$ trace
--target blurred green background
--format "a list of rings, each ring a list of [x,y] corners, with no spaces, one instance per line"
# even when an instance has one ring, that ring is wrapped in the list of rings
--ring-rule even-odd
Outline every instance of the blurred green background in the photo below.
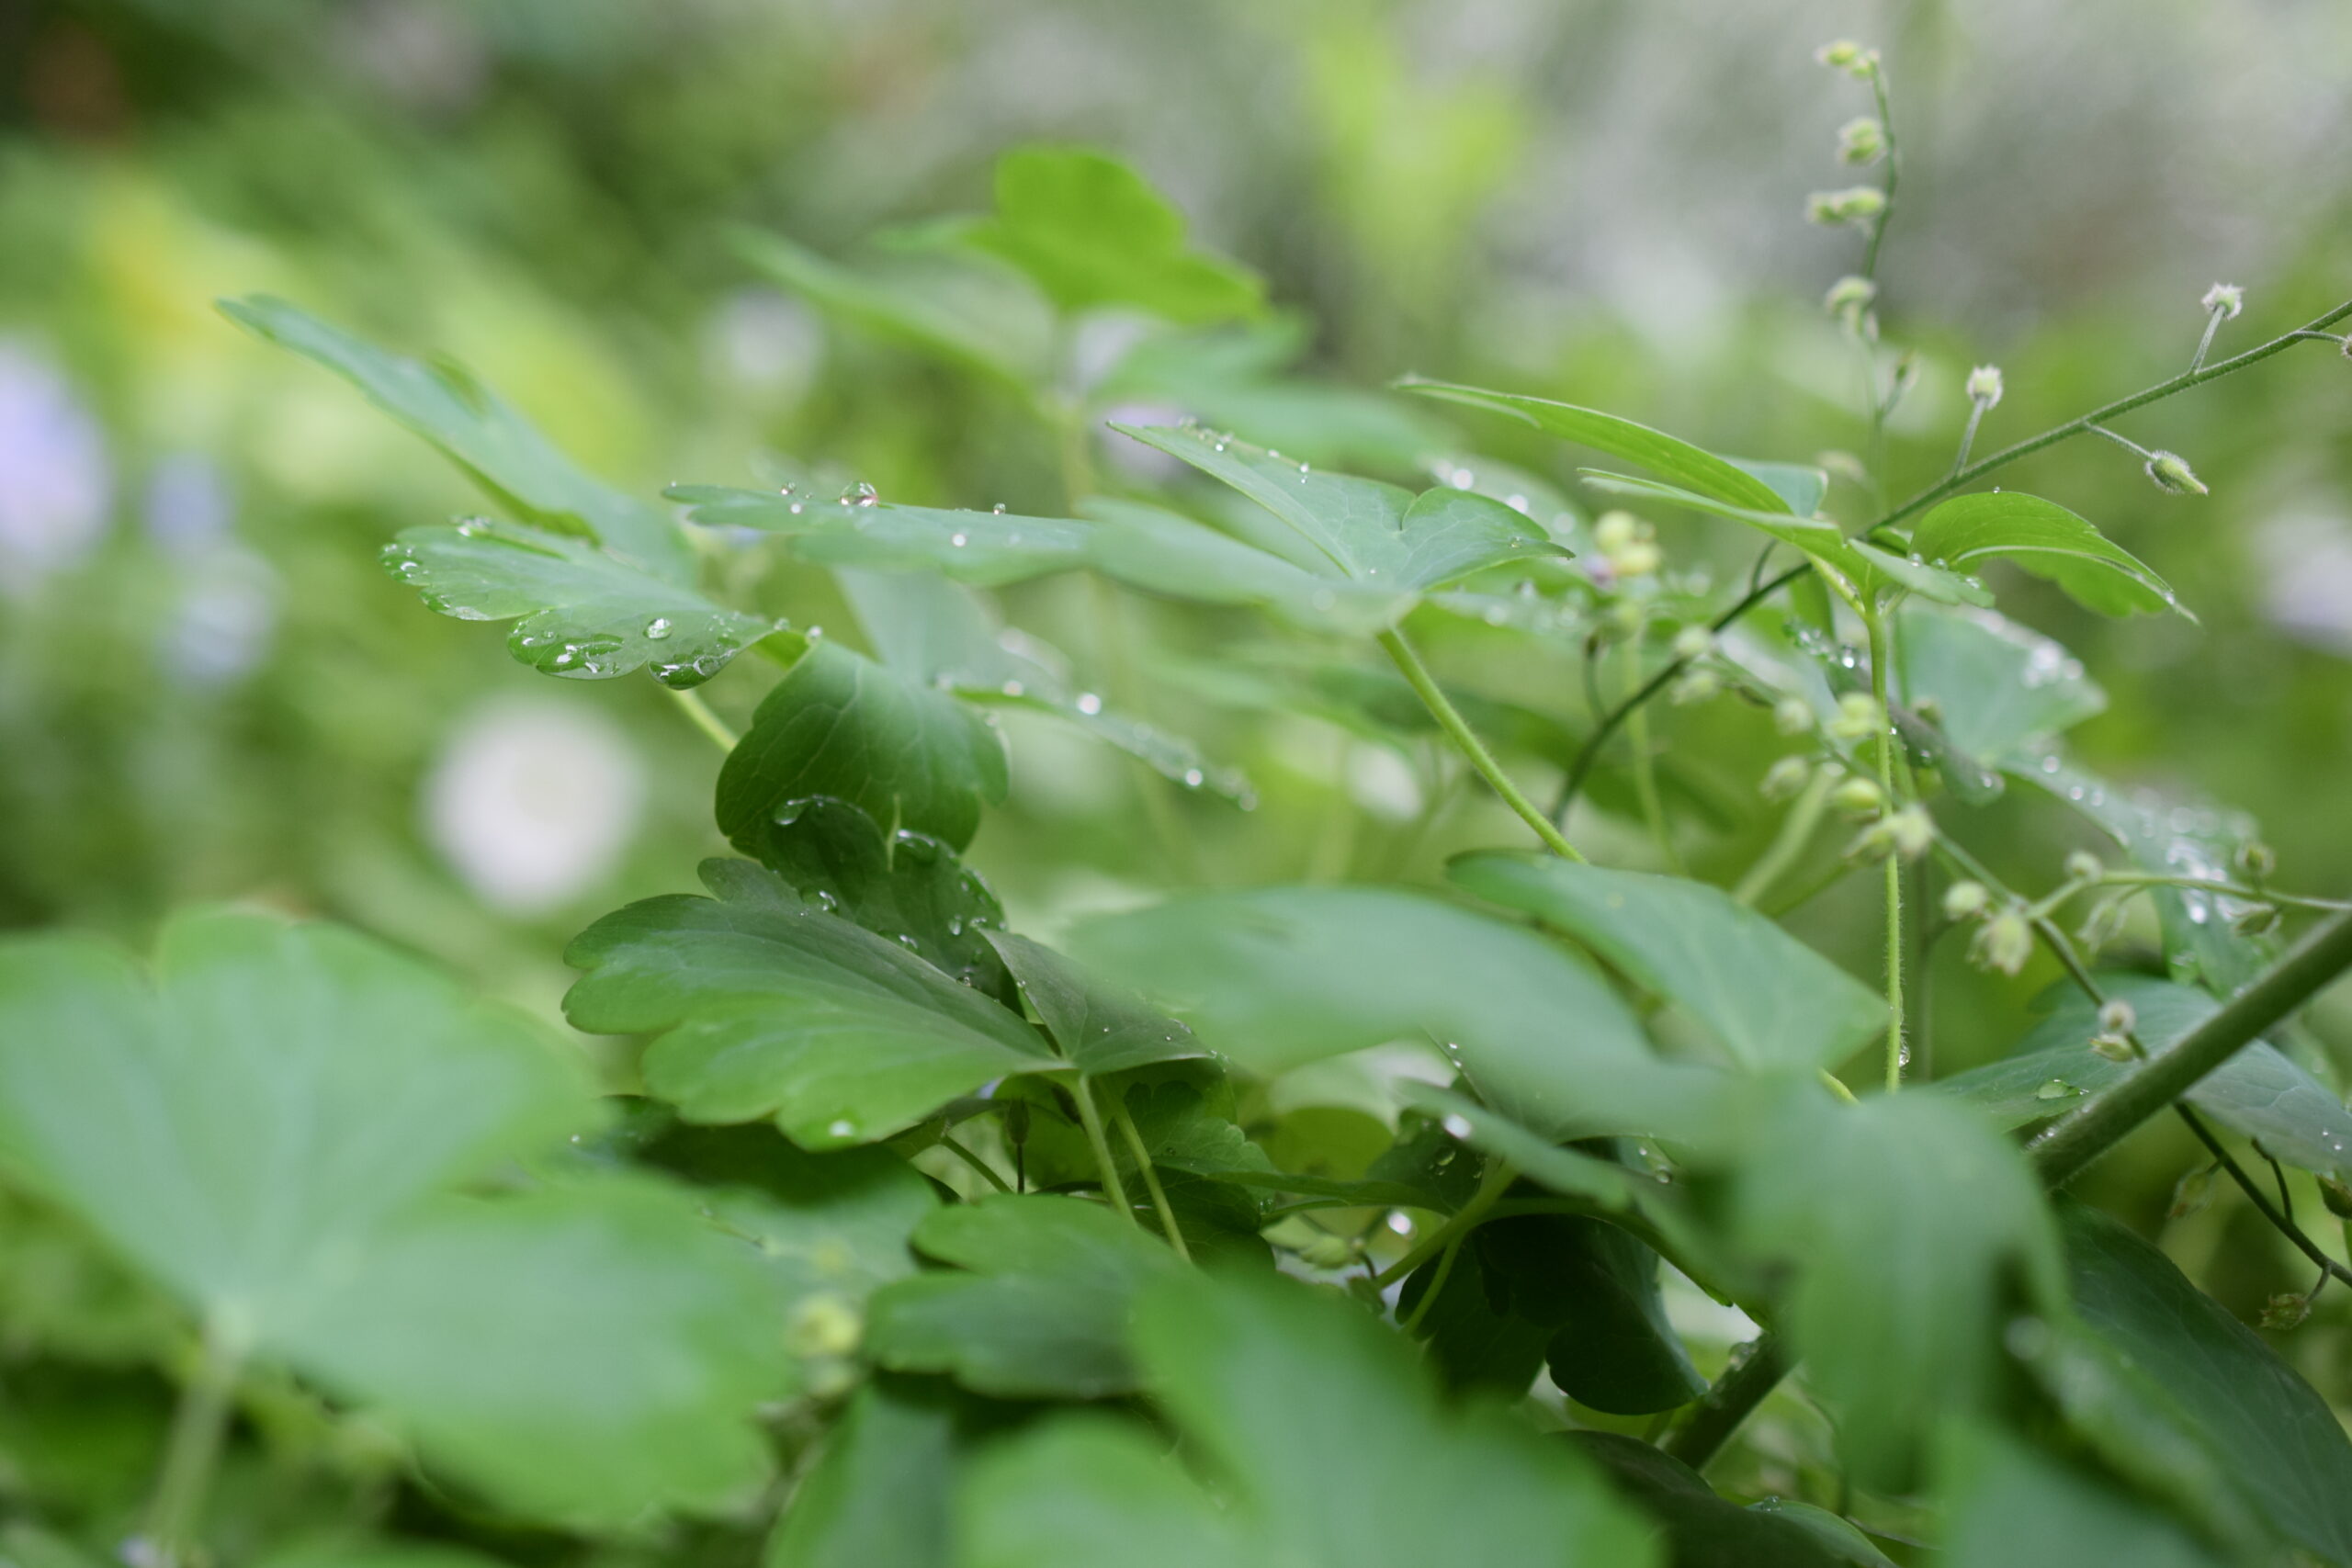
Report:
[[[425,952],[551,1013],[567,936],[623,899],[684,886],[707,852],[716,753],[651,681],[555,684],[506,660],[492,631],[428,615],[375,562],[393,531],[476,504],[438,457],[315,369],[248,339],[212,311],[216,296],[266,289],[398,347],[462,357],[598,472],[649,495],[672,479],[745,480],[755,451],[833,465],[898,499],[1058,511],[1054,438],[976,378],[836,327],[752,273],[724,236],[747,222],[832,254],[877,226],[985,208],[994,155],[1035,140],[1086,141],[1128,156],[1309,323],[1308,368],[1369,389],[1413,370],[1600,405],[1724,449],[1802,460],[1861,444],[1850,360],[1818,299],[1853,260],[1853,238],[1802,222],[1805,192],[1838,183],[1834,130],[1863,107],[1811,51],[1847,33],[1887,51],[1907,162],[1883,275],[1888,337],[1920,348],[1921,380],[1894,424],[1897,494],[1941,473],[1978,361],[2007,373],[1980,452],[2185,366],[2216,278],[2249,290],[2227,353],[2352,295],[2352,14],[2339,0],[2013,0],[1752,6],[1718,0],[0,0],[0,925],[90,924],[140,940],[176,901],[246,897],[331,915]],[[2112,446],[2071,442],[2004,478],[2077,509],[2173,581],[2199,618],[2099,622],[2036,581],[2004,583],[2004,608],[2077,651],[2112,700],[2076,737],[2086,761],[2114,779],[2253,812],[2292,888],[2352,890],[2352,367],[2321,345],[2165,405],[2124,427],[2193,461],[2211,497],[2163,496]],[[1427,881],[1452,848],[1521,839],[1516,823],[1467,796],[1431,817],[1432,765],[1329,724],[1238,712],[1153,675],[1129,671],[1136,706],[1256,778],[1263,805],[1247,815],[1045,729],[1012,725],[1015,790],[972,854],[1028,930],[1174,884],[1356,876]],[[2166,1239],[2242,1311],[2306,1281],[2233,1196]],[[2021,1029],[2023,987],[1984,983],[1949,942],[1936,960],[1940,1035],[1956,1066],[2001,1049]],[[1743,787],[1772,755],[1769,727],[1744,716],[1660,709],[1665,738]],[[1971,829],[2020,881],[2046,886],[2080,825],[2010,800]],[[1011,595],[1010,614],[1112,682],[1089,589],[1065,581]],[[2153,1229],[2189,1153],[2159,1131],[2102,1177],[2104,1196]],[[1574,709],[1568,668],[1516,669],[1460,627],[1436,651],[1500,693]],[[1876,904],[1862,878],[1806,908],[1799,928],[1867,974]],[[2349,1344],[2338,1292],[2292,1351],[2340,1403]],[[1753,819],[1688,846],[1702,874],[1736,874],[1771,826]],[[848,617],[820,572],[776,590],[797,622]],[[707,694],[740,720],[767,676],[745,660]],[[1645,864],[1641,835],[1605,820],[1588,829],[1608,859]],[[1148,632],[1202,651],[1178,612],[1123,604]],[[1574,456],[1527,443],[1503,454],[1565,481]],[[2352,1003],[2339,991],[2314,1040],[2352,1047]],[[1713,560],[1703,528],[1665,526],[1670,556]]]

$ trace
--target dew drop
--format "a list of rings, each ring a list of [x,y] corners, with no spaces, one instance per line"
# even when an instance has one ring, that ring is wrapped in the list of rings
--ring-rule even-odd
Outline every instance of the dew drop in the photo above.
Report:
[[[967,534],[959,531],[951,535],[949,542],[953,547],[961,548],[967,547],[968,543],[968,537]]]
[[[1007,509],[1004,503],[1000,502],[994,505],[991,510],[993,514],[1001,515],[1005,513]]]
[[[1202,770],[1195,768],[1186,769],[1182,776],[1182,783],[1189,788],[1200,788],[1204,782],[1204,775]]]
[[[829,1124],[827,1132],[830,1136],[843,1138],[854,1135],[856,1129],[854,1123],[848,1120],[842,1119],[835,1121]]]
[[[1458,1114],[1453,1114],[1443,1118],[1442,1128],[1448,1136],[1460,1140],[1465,1140],[1470,1137],[1474,1130],[1468,1120]]]
[[[1099,715],[1102,710],[1102,699],[1093,693],[1082,693],[1076,697],[1074,705],[1079,712],[1089,716]]]
[[[865,507],[869,507],[877,504],[879,500],[878,493],[871,482],[860,481],[842,492],[841,500],[843,503]]]
[[[666,617],[656,617],[646,626],[644,635],[650,640],[662,640],[670,637],[673,628],[672,621]]]

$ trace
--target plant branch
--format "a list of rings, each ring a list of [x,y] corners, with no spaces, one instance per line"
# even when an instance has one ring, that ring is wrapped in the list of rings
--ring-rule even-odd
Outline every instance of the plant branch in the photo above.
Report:
[[[159,1568],[176,1568],[196,1559],[202,1515],[226,1434],[242,1353],[236,1339],[217,1323],[208,1323],[203,1332],[198,1362],[181,1391],[154,1491],[144,1521],[144,1539],[151,1551],[147,1560]]]
[[[1885,947],[1884,963],[1888,1021],[1884,1081],[1889,1093],[1900,1089],[1905,1061],[1905,1024],[1902,857],[1891,849],[1884,858]],[[1886,812],[1898,810],[1894,761],[1898,741],[1892,721],[1892,631],[1883,610],[1870,605],[1865,619],[1870,644],[1872,685],[1881,728],[1877,741],[1879,783]]]
[[[1663,1450],[1696,1470],[1703,1470],[1744,1421],[1792,1369],[1779,1337],[1769,1332],[1749,1345],[1747,1356],[1726,1371],[1700,1399],[1690,1419],[1668,1437]]]
[[[1000,1192],[1009,1194],[1012,1193],[1012,1188],[976,1154],[951,1135],[943,1134],[939,1140],[941,1145],[982,1177]]]
[[[1081,1073],[1077,1079],[1075,1099],[1084,1131],[1096,1161],[1105,1196],[1114,1207],[1141,1229],[1141,1223],[1127,1198],[1108,1144],[1101,1113],[1095,1102],[1091,1077]]]
[[[1381,632],[1377,638],[1438,724],[1485,781],[1533,830],[1548,850],[1570,861],[1582,862],[1585,858],[1563,835],[1556,826],[1518,789],[1440,687],[1419,657],[1397,628]]]
[[[1829,768],[1816,768],[1785,817],[1773,840],[1745,874],[1731,896],[1741,904],[1754,906],[1791,867],[1815,832],[1838,777]]]
[[[2190,370],[2110,402],[2067,422],[2001,449],[1959,469],[1904,502],[1873,525],[1874,529],[1901,520],[1967,485],[2032,453],[2071,438],[2123,413],[2152,404],[2203,383],[2233,374],[2277,354],[2307,337],[2331,338],[2322,330],[2352,315],[2352,301],[2346,301],[2304,325],[2230,358]]]
[[[672,694],[696,727],[718,747],[723,753],[732,753],[739,742],[739,737],[707,705],[697,693],[690,690],[673,690]]]
[[[1151,1157],[1131,1114],[1124,1101],[1114,1100],[1112,1118],[1119,1128],[1146,1185],[1166,1237],[1173,1250],[1187,1263],[1193,1259]]]

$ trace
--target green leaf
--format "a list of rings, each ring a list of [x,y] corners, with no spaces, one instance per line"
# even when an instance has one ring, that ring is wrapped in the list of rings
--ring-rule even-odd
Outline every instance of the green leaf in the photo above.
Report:
[[[1573,1215],[1521,1215],[1485,1224],[1459,1252],[1444,1290],[1423,1324],[1437,1362],[1458,1383],[1487,1382],[1513,1397],[1524,1393],[1537,1365],[1548,1363],[1555,1385],[1584,1405],[1614,1415],[1645,1415],[1679,1407],[1707,1387],[1666,1318],[1657,1282],[1657,1255],[1637,1238],[1603,1221]],[[1438,1266],[1434,1260],[1409,1278],[1397,1303],[1400,1315],[1409,1315]]]
[[[1137,1379],[1126,1343],[1126,1327],[1139,1291],[1182,1269],[1173,1253],[1122,1214],[1093,1201],[1069,1196],[998,1196],[933,1212],[914,1232],[917,1249],[957,1269],[905,1279],[876,1292],[871,1301],[866,1348],[878,1363],[894,1371],[946,1372],[975,1392],[1008,1398],[1096,1398],[1133,1392]]]
[[[940,1203],[934,1186],[906,1161],[882,1148],[864,1147],[813,1154],[799,1149],[772,1127],[675,1124],[644,1145],[641,1157],[703,1188],[728,1227],[753,1241],[788,1313],[820,1296],[860,1306],[874,1289],[913,1273],[916,1264],[909,1244],[915,1226]]]
[[[371,1540],[365,1538],[304,1543],[287,1550],[274,1551],[255,1563],[255,1568],[503,1568],[497,1560],[446,1544],[403,1540]],[[22,1568],[46,1568],[41,1562],[27,1560]]]
[[[2186,1099],[2286,1164],[2352,1181],[2352,1113],[2330,1089],[2274,1046],[2259,1041],[2233,1055],[2188,1091]],[[2133,1070],[2131,1064],[2109,1061],[2091,1050],[2089,1041],[2099,1032],[2097,1007],[2068,984],[2044,998],[2044,1015],[2006,1057],[1937,1083],[1936,1089],[1970,1101],[2010,1128],[2064,1113],[2083,1096],[2097,1092]],[[2220,1005],[2208,992],[2128,971],[2098,975],[2102,991],[2135,1010],[2137,1037],[2150,1051],[2162,1050],[2218,1010]],[[2061,1096],[2048,1092],[2053,1081],[2070,1091]]]
[[[1085,566],[1094,529],[1082,522],[988,512],[931,508],[870,501],[823,499],[799,493],[680,485],[668,492],[673,499],[692,502],[691,520],[706,525],[749,527],[792,537],[796,555],[812,562],[887,571],[934,571],[964,583],[991,588]]]
[[[1772,537],[1829,562],[1849,576],[1860,576],[1864,568],[1834,522],[1786,513],[1777,494],[1769,503],[1741,502],[1714,493],[1601,470],[1583,469],[1578,474],[1588,487],[1610,494],[1671,504],[1741,522]]]
[[[2278,1535],[2333,1562],[2352,1562],[2352,1443],[2324,1400],[2256,1335],[2188,1280],[2161,1252],[2111,1219],[2081,1204],[2061,1210],[2068,1270],[2076,1314],[2109,1351],[2157,1387],[2160,1399],[2213,1455],[2228,1479]]]
[[[1930,563],[1895,554],[1858,537],[1846,542],[1848,549],[1869,568],[1864,583],[1877,590],[1895,589],[1940,604],[1990,608],[1995,597],[1980,581]]]
[[[1398,1040],[1444,1047],[1489,1100],[1537,1131],[1563,1136],[1636,1130],[1609,1123],[1657,1064],[1635,1020],[1590,967],[1531,931],[1420,896],[1365,887],[1303,887],[1201,895],[1081,923],[1071,938],[1080,958],[1162,1000],[1197,1030],[1204,1043],[1253,1071],[1270,1075],[1327,1057]]]
[[[1960,1427],[1944,1443],[1943,1483],[1950,1489],[1951,1511],[1943,1559],[1954,1568],[2076,1568],[2090,1562],[2131,1563],[2133,1568],[2217,1568],[2216,1560],[2168,1518],[2101,1481],[1987,1427]]]
[[[934,837],[960,851],[977,830],[982,803],[1001,801],[1009,786],[1002,741],[987,723],[946,694],[921,687],[835,643],[819,641],[762,700],[748,731],[722,766],[717,786],[716,813],[719,829],[747,852],[755,852],[775,814],[795,801],[820,795],[847,801],[884,826]]]
[[[1955,497],[1931,509],[1912,532],[1911,549],[1917,555],[1960,571],[1973,571],[1985,559],[2004,558],[2053,582],[2084,605],[2110,616],[2182,608],[2170,586],[2133,556],[2109,541],[2093,525],[2070,511],[2046,500],[2015,491],[1995,491]]]
[[[1016,707],[1047,716],[1094,740],[1112,745],[1189,788],[1206,787],[1237,801],[1254,798],[1248,779],[1236,770],[1210,762],[1192,742],[1107,708],[1098,694],[1074,692],[1052,661],[1054,651],[1023,636],[1027,651],[1016,651],[973,592],[933,577],[842,570],[835,573],[888,668],[915,687],[943,689],[967,704],[988,707]]]
[[[1856,1528],[1826,1511],[1784,1503],[1743,1507],[1718,1495],[1693,1469],[1658,1448],[1631,1437],[1602,1431],[1576,1431],[1567,1439],[1605,1469],[1617,1492],[1663,1529],[1675,1568],[1894,1568]]]
[[[152,987],[116,950],[88,938],[49,936],[0,947],[0,1144],[12,1166],[87,1220],[114,1248],[190,1303],[218,1341],[308,1374],[414,1434],[426,1452],[514,1510],[566,1522],[611,1522],[665,1506],[718,1506],[758,1484],[766,1457],[750,1418],[787,1371],[768,1319],[773,1297],[747,1253],[705,1226],[678,1196],[645,1179],[612,1177],[486,1199],[452,1196],[589,1120],[582,1076],[517,1020],[471,1002],[430,971],[348,932],[242,912],[182,915],[164,929]]]
[[[1727,462],[1763,481],[1778,496],[1790,513],[1807,519],[1815,515],[1827,489],[1828,474],[1817,466],[1726,458]]]
[[[1425,1568],[1436,1562],[1592,1562],[1635,1568],[1656,1562],[1642,1528],[1566,1446],[1546,1442],[1492,1413],[1443,1406],[1404,1343],[1355,1306],[1292,1281],[1179,1275],[1142,1300],[1135,1330],[1136,1348],[1154,1395],[1232,1490],[1236,1522],[1272,1562],[1349,1563],[1351,1568]]]
[[[1645,988],[1675,1003],[1715,1035],[1736,1060],[1752,1070],[1824,1068],[1846,1058],[1886,1029],[1883,999],[1762,916],[1710,886],[1681,878],[1617,870],[1508,852],[1473,852],[1449,863],[1450,879],[1483,898],[1526,912],[1567,933]]]
[[[17,939],[0,947],[0,1149],[41,1189],[89,1221],[111,1245],[204,1314],[231,1317],[264,1340],[300,1318],[337,1276],[343,1251],[429,1193],[477,1178],[500,1162],[535,1153],[594,1119],[582,1073],[556,1055],[522,1019],[480,1004],[435,974],[349,931],[235,911],[203,911],[178,916],[163,931],[152,986],[124,953],[99,939],[64,934]]]
[[[945,255],[906,251],[864,255],[854,265],[834,262],[777,235],[741,228],[730,234],[735,249],[748,263],[826,313],[878,336],[907,344],[998,380],[1031,398],[1048,378],[1054,326],[1050,306],[1028,279],[1012,267],[978,254]]]
[[[1186,244],[1184,217],[1130,166],[1101,152],[1074,147],[1032,147],[1005,153],[995,166],[996,216],[966,231],[966,242],[1020,266],[1066,311],[1108,305],[1133,305],[1179,323],[1202,323],[1250,314],[1262,308],[1263,285],[1254,273]]]
[[[429,365],[385,352],[271,296],[220,301],[222,312],[258,336],[303,355],[342,376],[401,424],[433,444],[518,519],[565,532],[582,533],[660,581],[677,586],[693,581],[693,556],[685,539],[662,510],[616,490],[582,471],[490,388],[453,363]]]
[[[769,1467],[765,1444],[751,1420],[759,1404],[784,1393],[772,1295],[749,1255],[700,1224],[683,1193],[616,1175],[576,1186],[486,1200],[444,1197],[377,1233],[342,1269],[334,1286],[277,1336],[287,1359],[354,1401],[379,1407],[432,1455],[519,1510],[544,1517],[621,1524],[651,1505],[716,1507],[755,1494]]]
[[[383,565],[395,579],[417,589],[426,606],[440,615],[469,621],[517,620],[506,644],[513,658],[548,675],[606,680],[649,665],[655,677],[674,689],[690,689],[720,671],[741,649],[777,630],[781,623],[726,609],[693,590],[650,574],[582,539],[515,524],[472,518],[455,526],[411,527],[383,549]]]
[[[1922,1412],[1953,1413],[1984,1407],[1992,1397],[2003,1327],[2018,1301],[2048,1310],[2058,1303],[2057,1250],[2039,1189],[2018,1153],[1967,1109],[1930,1094],[1884,1095],[1852,1106],[1791,1092],[1739,1161],[1734,1227],[1750,1252],[1794,1269],[1784,1301],[1786,1327],[1815,1383],[1839,1411],[1839,1449],[1861,1485],[1899,1491],[1912,1476]]]
[[[967,1430],[973,1423],[953,1391],[924,1380],[882,1377],[861,1388],[830,1434],[813,1468],[789,1498],[765,1550],[765,1568],[947,1568],[951,1524],[949,1501]]]
[[[1308,629],[1367,632],[1386,625],[1411,602],[1403,586],[1350,582],[1305,569],[1290,560],[1164,509],[1129,501],[1093,498],[1083,508],[1098,524],[1091,544],[1091,564],[1099,572],[1142,592],[1196,603],[1256,606]]]
[[[1091,975],[1069,958],[1026,938],[1003,931],[985,933],[1064,1056],[1088,1076],[1119,1072],[1157,1063],[1205,1055],[1188,1027],[1148,1006],[1141,998]]]
[[[1792,512],[1791,496],[1782,494],[1772,479],[1798,490],[1785,466],[1772,465],[1770,478],[1681,440],[1620,417],[1549,400],[1409,378],[1396,384],[1406,391],[1510,416],[1544,432],[1637,464],[1690,491],[1727,504],[1770,513]]]
[[[803,900],[775,874],[741,862],[711,861],[702,870],[714,897],[668,896],[640,901],[603,919],[572,942],[566,961],[586,972],[565,998],[566,1014],[579,1029],[607,1033],[659,1032],[641,1066],[648,1088],[694,1121],[739,1122],[772,1116],[795,1142],[813,1150],[887,1137],[996,1077],[1058,1065],[1035,1031],[1006,1009],[927,963],[908,947]]]
[[[902,829],[886,836],[869,815],[848,802],[820,796],[786,802],[751,839],[756,856],[802,899],[900,944],[951,976],[1009,1006],[1014,1002],[1012,982],[987,932],[1004,924],[1004,911],[986,884],[937,839]]]
[[[955,1562],[961,1568],[1251,1568],[1263,1562],[1250,1542],[1145,1427],[1132,1421],[1088,1414],[1059,1416],[984,1451],[968,1465],[957,1493]]]
[[[1316,471],[1236,439],[1195,427],[1137,427],[1113,423],[1112,428],[1178,458],[1233,487],[1269,511],[1331,564],[1336,580],[1404,594],[1441,586],[1505,561],[1568,553],[1524,514],[1486,496],[1444,486],[1415,495],[1385,482]]]
[[[1897,613],[1895,660],[1901,692],[1909,705],[1931,714],[1944,735],[1972,759],[1996,767],[2031,752],[2041,742],[2105,710],[2106,694],[2084,674],[2083,666],[2062,645],[1990,612],[1950,611],[1911,603]]]

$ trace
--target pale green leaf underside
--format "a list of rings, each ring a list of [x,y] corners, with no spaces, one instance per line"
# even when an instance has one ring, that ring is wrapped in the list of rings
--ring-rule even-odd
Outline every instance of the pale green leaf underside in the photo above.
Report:
[[[661,581],[680,584],[691,581],[694,558],[684,538],[662,511],[587,475],[492,389],[455,365],[430,365],[379,349],[277,298],[257,296],[220,302],[223,312],[258,336],[303,355],[344,377],[392,418],[444,452],[497,500],[523,519],[585,533]]]
[[[1207,1055],[1188,1027],[1149,1007],[1140,997],[1095,976],[1067,957],[1027,938],[1000,930],[984,933],[1012,972],[1021,992],[1068,1059],[1085,1074],[1098,1075]]]
[[[1476,852],[1450,863],[1450,878],[1481,897],[1529,914],[1564,931],[1652,992],[1671,1001],[1706,1027],[1741,1064],[1752,1069],[1811,1069],[1834,1065],[1885,1032],[1883,998],[1762,916],[1710,886],[1681,878],[1611,869],[1508,852]]]
[[[584,540],[522,525],[475,518],[456,525],[411,528],[384,548],[383,564],[394,578],[416,589],[430,610],[454,618],[479,621],[516,620],[507,646],[515,660],[553,676],[584,679],[613,678],[643,667],[672,688],[687,689],[714,676],[742,649],[779,628],[777,622],[725,609],[695,591],[649,574]]]
[[[1772,465],[1771,475],[1796,494],[1785,495],[1770,479],[1747,468],[1666,434],[1617,416],[1542,398],[1409,378],[1397,384],[1402,390],[1510,416],[1544,432],[1640,465],[1682,487],[1725,504],[1768,513],[1789,513],[1792,499],[1804,499],[1786,465]]]
[[[1993,491],[1958,497],[1937,505],[1920,522],[1912,534],[1911,551],[1935,563],[1967,572],[1985,559],[2010,559],[2026,570],[2050,580],[2088,608],[2117,615],[2176,609],[2186,615],[2171,587],[2143,562],[2105,537],[2094,525],[2058,504],[2020,492]]]
[[[603,919],[574,941],[566,959],[587,972],[566,997],[566,1013],[577,1027],[597,1032],[660,1032],[642,1063],[648,1089],[698,1122],[743,1122],[773,1116],[796,1143],[812,1150],[875,1140],[901,1130],[949,1100],[1002,1075],[1060,1066],[1034,1030],[1003,1008],[932,966],[904,946],[802,901],[775,875],[746,863],[714,861],[704,867],[715,897],[670,896],[641,901]]]
[[[1900,611],[1895,657],[1903,700],[1914,707],[1930,707],[1940,728],[1954,745],[1979,762],[1997,766],[2029,753],[2038,745],[2104,710],[2105,694],[2086,676],[2081,663],[2058,643],[1993,613],[1942,610],[1913,604]]]

